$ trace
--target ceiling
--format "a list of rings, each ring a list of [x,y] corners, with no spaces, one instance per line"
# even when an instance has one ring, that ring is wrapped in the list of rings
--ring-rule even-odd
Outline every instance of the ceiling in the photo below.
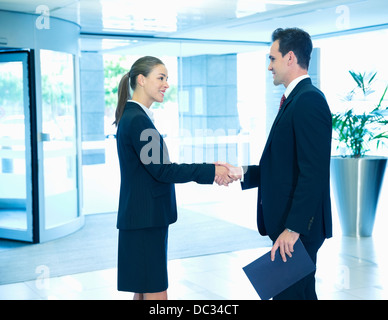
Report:
[[[273,30],[279,27],[299,27],[305,29],[314,37],[321,37],[357,31],[366,28],[377,28],[388,27],[388,0],[342,0],[338,1],[326,0],[163,0],[0,0],[0,10],[14,11],[34,14],[41,13],[37,8],[43,3],[49,10],[49,16],[74,22],[80,26],[81,51],[118,52],[128,50],[129,47],[155,46],[155,39],[163,39],[163,48],[182,50],[181,44],[183,39],[188,51],[192,52],[198,42],[207,43],[215,48],[233,45],[236,49],[253,45],[268,44]],[[209,40],[217,40],[210,44]]]

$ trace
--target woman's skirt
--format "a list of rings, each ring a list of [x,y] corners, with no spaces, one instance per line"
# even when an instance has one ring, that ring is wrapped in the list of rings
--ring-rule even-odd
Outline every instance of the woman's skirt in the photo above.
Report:
[[[165,291],[168,287],[167,258],[168,226],[164,227],[159,227],[129,230],[119,230],[118,259],[118,290],[139,293],[152,293]]]

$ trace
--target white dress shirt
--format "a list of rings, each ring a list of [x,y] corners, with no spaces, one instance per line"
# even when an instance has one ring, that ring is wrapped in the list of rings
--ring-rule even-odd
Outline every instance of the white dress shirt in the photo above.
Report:
[[[301,76],[296,78],[289,84],[284,93],[285,97],[288,98],[288,97],[292,91],[297,85],[298,83],[304,79],[309,78],[309,75],[303,75]]]

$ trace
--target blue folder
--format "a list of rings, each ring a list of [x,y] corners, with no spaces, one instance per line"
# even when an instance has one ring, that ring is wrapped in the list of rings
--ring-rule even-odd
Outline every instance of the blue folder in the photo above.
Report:
[[[283,261],[280,255],[279,248],[276,252],[274,261],[271,261],[271,253],[270,251],[243,268],[244,271],[254,288],[262,300],[266,300],[270,299],[312,272],[316,269],[315,265],[305,249],[299,238],[298,240],[294,245],[294,251],[291,258],[287,256],[287,262]]]

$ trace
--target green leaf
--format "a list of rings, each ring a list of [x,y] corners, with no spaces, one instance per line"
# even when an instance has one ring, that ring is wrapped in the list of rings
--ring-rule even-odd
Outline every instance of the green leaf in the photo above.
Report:
[[[388,140],[388,132],[380,132],[388,123],[388,122],[385,118],[388,114],[388,106],[384,109],[380,109],[388,89],[388,85],[387,85],[379,102],[372,112],[359,114],[356,114],[353,108],[348,109],[346,112],[340,112],[332,115],[332,124],[333,130],[337,133],[339,142],[345,144],[346,146],[351,152],[351,157],[362,157],[368,150],[368,143],[372,141],[376,141],[377,147],[384,144],[384,140]],[[373,92],[371,85],[376,78],[377,72],[365,73],[355,72],[351,70],[349,72],[358,86],[347,95],[347,101],[351,101],[357,90],[361,90],[365,97]]]

